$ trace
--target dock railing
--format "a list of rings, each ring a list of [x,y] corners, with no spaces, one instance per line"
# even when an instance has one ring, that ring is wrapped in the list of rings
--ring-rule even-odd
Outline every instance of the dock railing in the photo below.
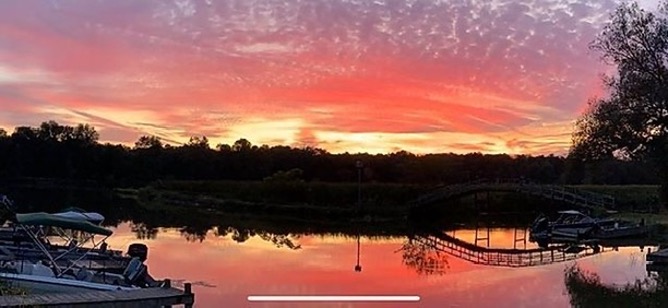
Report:
[[[602,248],[596,250],[589,248],[583,247],[576,249],[569,245],[555,245],[544,248],[518,249],[494,248],[483,247],[472,244],[450,236],[446,234],[429,234],[413,235],[409,240],[428,247],[471,262],[477,264],[492,266],[513,267],[525,267],[543,265],[572,260],[600,253],[606,251]]]
[[[430,192],[422,195],[411,202],[411,207],[418,207],[434,203],[438,201],[451,199],[464,195],[481,191],[504,191],[517,192],[542,197],[548,199],[557,200],[572,204],[576,206],[591,207],[596,207],[610,209],[615,208],[615,198],[609,195],[584,190],[567,186],[550,185],[540,184],[523,179],[500,178],[491,180],[487,179],[481,179],[463,183],[448,185],[439,185],[432,188]]]

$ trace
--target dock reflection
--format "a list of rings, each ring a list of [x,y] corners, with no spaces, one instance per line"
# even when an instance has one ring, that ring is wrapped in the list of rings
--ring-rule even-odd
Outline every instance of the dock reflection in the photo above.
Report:
[[[476,230],[455,230],[448,232],[432,230],[428,231],[415,232],[408,236],[407,242],[402,249],[405,256],[405,264],[410,267],[422,267],[421,271],[425,273],[436,270],[438,264],[447,264],[447,260],[442,255],[448,255],[480,265],[506,267],[525,267],[545,265],[573,260],[617,250],[621,247],[638,247],[641,251],[646,246],[653,246],[658,244],[646,239],[608,240],[595,243],[550,243],[543,247],[524,241],[521,236],[518,242],[518,234],[524,235],[525,231],[520,228],[511,229],[507,228],[499,229],[488,229],[484,231]],[[479,234],[484,234],[483,241],[480,241]]]

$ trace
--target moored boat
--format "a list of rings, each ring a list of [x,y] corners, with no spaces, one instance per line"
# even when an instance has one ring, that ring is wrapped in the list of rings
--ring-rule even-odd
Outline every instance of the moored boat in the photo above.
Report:
[[[583,239],[589,238],[593,231],[602,228],[613,225],[620,222],[614,219],[599,219],[591,217],[581,212],[573,210],[557,212],[561,215],[554,221],[549,221],[548,217],[544,215],[539,216],[530,227],[530,240],[538,242],[545,241],[577,241]]]
[[[648,236],[649,232],[649,227],[644,224],[644,222],[638,223],[633,223],[625,221],[620,221],[612,225],[597,226],[591,233],[590,237],[597,239],[614,239],[635,238],[644,237]]]
[[[70,291],[82,289],[95,290],[131,290],[146,287],[158,286],[160,282],[155,281],[148,273],[147,267],[143,263],[142,256],[146,257],[146,251],[139,251],[140,256],[130,257],[122,273],[114,273],[103,268],[95,269],[86,267],[85,263],[93,250],[104,244],[106,239],[112,234],[110,230],[85,220],[44,213],[30,213],[26,214],[16,214],[16,223],[34,241],[34,245],[42,252],[41,261],[16,254],[6,246],[0,246],[1,250],[4,254],[0,259],[0,278],[13,284],[41,291]],[[42,227],[56,228],[64,230],[75,231],[82,239],[81,243],[90,241],[94,247],[87,248],[76,242],[64,252],[58,253],[48,248],[43,238]],[[94,241],[96,235],[103,236],[102,240]],[[66,232],[62,234],[72,234]]]

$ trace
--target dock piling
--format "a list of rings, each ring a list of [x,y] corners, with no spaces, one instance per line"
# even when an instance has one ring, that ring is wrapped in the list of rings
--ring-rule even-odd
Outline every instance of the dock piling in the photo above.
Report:
[[[185,283],[184,286],[184,293],[188,295],[192,295],[193,301],[194,303],[194,294],[192,294],[192,288],[191,283]],[[193,307],[192,303],[190,304],[185,304],[185,308],[191,308]]]

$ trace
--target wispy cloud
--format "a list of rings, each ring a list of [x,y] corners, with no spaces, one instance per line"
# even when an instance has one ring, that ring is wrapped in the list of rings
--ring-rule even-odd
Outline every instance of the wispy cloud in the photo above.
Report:
[[[9,112],[0,113],[0,124],[9,126],[35,124],[42,120],[89,121],[100,129],[103,140],[131,143],[141,134],[156,134],[168,140],[186,142],[191,135],[207,135],[220,142],[231,142],[244,136],[255,143],[282,143],[319,146],[335,151],[390,151],[403,148],[417,153],[456,151],[562,153],[570,141],[567,123],[578,115],[589,96],[600,92],[599,73],[607,69],[586,48],[616,5],[616,1],[534,0],[512,1],[335,1],[325,0],[303,1],[133,1],[9,1],[0,3],[0,107]],[[543,138],[552,132],[534,129],[546,124],[564,133],[557,138]]]

